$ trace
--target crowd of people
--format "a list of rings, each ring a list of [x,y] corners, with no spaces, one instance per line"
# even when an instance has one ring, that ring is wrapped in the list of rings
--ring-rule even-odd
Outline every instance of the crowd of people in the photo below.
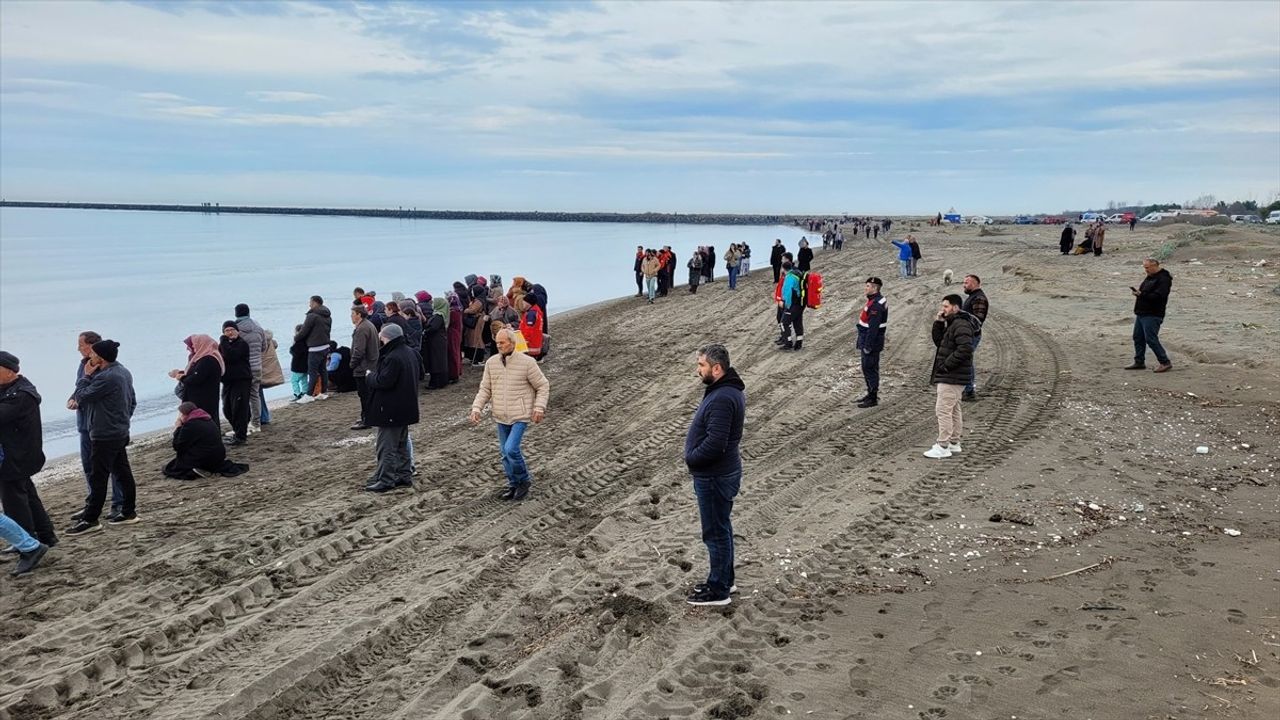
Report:
[[[1086,225],[1084,233],[1084,240],[1077,245],[1075,244],[1077,232],[1073,224],[1069,222],[1065,224],[1060,236],[1060,248],[1061,254],[1066,255],[1070,254],[1079,255],[1091,253],[1096,257],[1102,256],[1105,237],[1107,229],[1105,222],[1100,219]]]

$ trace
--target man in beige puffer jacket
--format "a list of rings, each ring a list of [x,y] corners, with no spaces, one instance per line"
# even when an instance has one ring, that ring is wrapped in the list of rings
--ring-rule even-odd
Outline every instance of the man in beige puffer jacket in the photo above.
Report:
[[[535,359],[525,354],[515,352],[515,341],[511,329],[502,329],[494,340],[500,353],[486,360],[481,381],[469,417],[472,424],[478,424],[485,404],[491,403],[491,413],[497,424],[497,431],[504,471],[508,479],[508,485],[499,495],[500,499],[521,500],[527,496],[532,480],[520,448],[522,438],[530,422],[539,423],[544,419],[549,398],[550,385]]]

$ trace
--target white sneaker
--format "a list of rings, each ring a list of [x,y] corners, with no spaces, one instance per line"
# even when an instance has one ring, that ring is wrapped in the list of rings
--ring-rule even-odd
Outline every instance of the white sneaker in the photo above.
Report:
[[[236,431],[232,430],[224,433],[224,437],[227,438],[234,438],[235,436],[235,432]]]
[[[939,444],[934,444],[930,450],[924,452],[923,455],[928,458],[941,459],[951,457],[952,453],[947,447],[944,447]]]
[[[323,393],[315,397],[318,400],[325,400],[329,399],[329,395],[325,393]]]
[[[948,443],[947,450],[953,454],[960,453],[962,452],[962,445],[957,442]]]
[[[257,424],[250,424],[247,429],[247,434],[252,434],[260,432],[260,426]]]
[[[308,395],[304,395],[303,397],[297,400],[297,404],[307,404],[313,402],[317,399],[315,396]]]

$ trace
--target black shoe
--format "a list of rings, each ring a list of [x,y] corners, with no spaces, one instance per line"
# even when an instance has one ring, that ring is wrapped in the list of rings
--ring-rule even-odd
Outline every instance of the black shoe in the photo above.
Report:
[[[224,439],[224,444],[230,446],[237,446],[246,444],[247,440],[244,438],[233,437]]]
[[[796,351],[802,350],[803,340],[796,340],[792,349]]]
[[[791,341],[785,341],[783,345],[782,345],[780,349],[790,351],[795,349],[795,344]]]
[[[709,586],[705,583],[700,583],[695,585],[693,589],[694,593],[702,592],[707,590]],[[738,586],[735,584],[730,587],[729,594],[738,594]]]
[[[136,524],[140,522],[140,518],[136,514],[126,514],[122,512],[118,512],[112,514],[107,521],[109,525],[125,525]]]
[[[28,573],[35,569],[43,557],[48,551],[49,547],[42,543],[37,548],[31,551],[20,554],[20,559],[16,566],[10,573],[11,576],[17,577]]]
[[[369,429],[369,427],[362,422],[358,422],[349,427],[350,430],[357,431]]]
[[[974,402],[978,400],[975,391],[966,391],[962,393],[962,401],[970,402]]]
[[[74,536],[89,534],[103,529],[101,524],[97,522],[91,524],[83,520],[77,522],[65,531],[65,535]]]
[[[509,485],[497,495],[498,499],[505,500],[511,500],[516,492],[516,486]]]
[[[784,345],[788,342],[785,338],[780,337],[774,341],[774,344],[779,346]]]
[[[696,606],[725,606],[731,603],[730,593],[717,594],[705,588],[690,595],[689,595],[686,601],[688,604]]]
[[[82,519],[84,515],[84,509],[82,508],[71,515],[70,518],[71,521],[76,522]]]
[[[531,482],[524,482],[515,486],[511,499],[514,501],[519,501],[524,499],[528,496],[530,489]]]
[[[369,484],[365,486],[364,490],[369,492],[382,493],[390,491],[398,487],[395,482],[380,481],[378,482]]]
[[[1141,363],[1134,363],[1126,367],[1123,369],[1130,370],[1142,370],[1146,368],[1145,364]]]
[[[869,393],[857,402],[857,407],[862,408],[867,408],[876,407],[878,404],[878,392],[873,391]]]
[[[406,479],[402,480],[398,480],[394,485],[398,488],[404,488],[402,487],[413,488],[413,483],[412,479]]]

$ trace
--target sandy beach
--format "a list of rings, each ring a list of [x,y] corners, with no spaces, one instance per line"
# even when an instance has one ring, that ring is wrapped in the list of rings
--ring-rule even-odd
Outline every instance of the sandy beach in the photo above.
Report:
[[[535,484],[529,500],[512,505],[493,497],[503,481],[491,421],[472,428],[465,418],[480,372],[422,398],[423,422],[412,429],[420,475],[414,491],[376,497],[360,491],[373,467],[372,434],[347,430],[357,413],[354,394],[276,411],[273,424],[231,455],[252,470],[238,478],[185,483],[161,478],[166,444],[152,441],[133,451],[142,524],[64,540],[31,577],[0,580],[0,720],[116,718],[550,720],[795,717],[831,720],[1276,718],[1280,711],[1280,232],[1275,228],[1114,227],[1104,257],[1058,255],[1056,226],[934,228],[914,223],[924,254],[918,278],[899,281],[889,240],[848,240],[842,252],[819,252],[813,268],[826,276],[825,306],[807,315],[804,351],[778,352],[768,267],[728,291],[722,277],[692,296],[679,289],[652,307],[629,297],[554,318],[550,414],[525,440]],[[690,609],[683,598],[707,570],[695,503],[681,454],[684,432],[703,389],[694,373],[694,350],[712,341],[725,342],[748,388],[743,489],[734,511],[740,593],[727,609]],[[993,307],[977,357],[980,402],[965,405],[964,454],[941,462],[923,458],[935,431],[929,324],[939,301],[967,271],[980,275]],[[1162,336],[1176,369],[1166,375],[1131,371],[1132,286],[1142,279],[1141,259],[1166,247],[1175,284]],[[882,276],[891,312],[879,408],[855,409],[863,385],[852,343],[855,310],[867,275]],[[83,482],[74,468],[48,471],[40,493],[60,528],[83,499]]]

